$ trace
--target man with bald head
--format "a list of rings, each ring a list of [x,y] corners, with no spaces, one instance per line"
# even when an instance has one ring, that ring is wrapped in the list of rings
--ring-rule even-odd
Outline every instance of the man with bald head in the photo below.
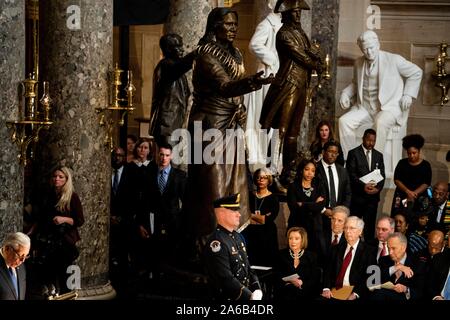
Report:
[[[357,146],[356,131],[360,126],[368,124],[377,131],[377,138],[375,149],[384,154],[386,140],[390,129],[397,125],[401,126],[406,123],[412,101],[417,98],[422,77],[422,70],[416,65],[408,61],[399,55],[381,51],[377,34],[372,31],[366,31],[359,36],[357,43],[364,56],[355,60],[353,82],[343,90],[340,100],[340,104],[343,109],[351,108],[349,112],[339,118],[339,133],[345,160],[349,151]],[[351,107],[351,101],[356,95],[356,103]]]
[[[444,234],[442,231],[438,230],[434,230],[429,233],[428,238],[428,253],[429,253],[431,257],[433,257],[437,254],[443,252],[445,245],[444,238]]]
[[[430,222],[429,220],[431,230],[438,229],[436,230],[441,230],[444,234],[450,231],[450,205],[449,196],[448,183],[444,181],[439,181],[434,185],[433,190],[432,199],[433,211],[430,215]]]

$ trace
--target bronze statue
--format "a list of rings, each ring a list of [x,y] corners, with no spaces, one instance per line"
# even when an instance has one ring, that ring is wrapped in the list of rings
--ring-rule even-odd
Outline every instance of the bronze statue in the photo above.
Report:
[[[305,0],[278,0],[274,12],[281,12],[283,25],[278,32],[276,38],[276,46],[280,62],[280,67],[274,81],[271,85],[264,101],[261,113],[260,122],[262,129],[279,129],[279,139],[275,146],[275,157],[271,161],[277,161],[282,153],[284,169],[294,160],[297,154],[297,137],[300,131],[301,121],[305,110],[307,99],[307,89],[310,83],[312,70],[317,70],[320,74],[323,66],[319,48],[311,43],[301,26],[301,10],[311,10]],[[279,191],[285,191],[284,187]],[[278,188],[283,187],[278,184]]]
[[[176,142],[171,142],[170,137],[174,130],[181,128],[187,116],[188,102],[191,93],[185,73],[191,69],[196,54],[195,50],[183,57],[183,44],[182,37],[177,34],[166,34],[160,38],[160,47],[163,53],[164,57],[157,65],[154,71],[153,80],[153,93],[150,125],[149,134],[154,137],[158,145],[169,143],[173,144]]]
[[[238,20],[237,13],[228,8],[217,7],[212,10],[208,17],[205,35],[199,42],[198,55],[195,61],[193,72],[194,101],[189,121],[189,128],[191,132],[193,150],[190,157],[191,163],[188,168],[188,181],[186,210],[191,216],[190,220],[193,225],[195,236],[203,236],[209,234],[214,230],[216,223],[213,208],[211,204],[215,199],[237,193],[241,193],[241,224],[249,219],[247,172],[246,169],[243,136],[239,136],[235,139],[225,139],[227,128],[234,132],[244,127],[246,112],[243,103],[243,94],[259,89],[273,80],[273,74],[266,78],[261,78],[262,72],[246,77],[244,75],[244,67],[242,53],[232,44],[237,34]],[[195,126],[201,124],[203,135],[207,129],[217,129],[208,131],[223,135],[213,141],[201,141],[201,136],[196,135]],[[200,144],[202,153],[201,159],[196,158],[195,149],[196,145]],[[212,156],[216,158],[210,160],[208,150],[212,146],[216,147]]]

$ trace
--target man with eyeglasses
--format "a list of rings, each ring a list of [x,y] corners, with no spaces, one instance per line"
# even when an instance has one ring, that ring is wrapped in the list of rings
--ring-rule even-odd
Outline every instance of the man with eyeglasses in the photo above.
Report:
[[[26,271],[24,266],[22,266],[23,262],[28,258],[31,244],[30,238],[22,232],[18,232],[7,234],[3,241],[0,251],[0,300],[25,300],[26,282]]]

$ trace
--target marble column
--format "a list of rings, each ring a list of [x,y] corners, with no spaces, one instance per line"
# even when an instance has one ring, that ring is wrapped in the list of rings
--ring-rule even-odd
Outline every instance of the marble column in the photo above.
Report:
[[[10,139],[11,132],[6,126],[6,121],[17,119],[19,115],[18,86],[20,81],[24,80],[25,76],[25,20],[24,16],[25,0],[19,0],[15,1],[0,1],[0,37],[1,41],[0,60],[0,88],[2,88],[0,111],[0,148],[2,151],[0,158],[0,241],[3,240],[4,235],[9,232],[22,231],[23,205],[23,196],[24,184],[23,169],[19,164],[17,156],[19,152],[18,147]]]
[[[188,1],[184,0],[170,0],[170,12],[164,27],[164,33],[176,33],[182,36],[184,45],[185,52],[189,52],[193,50],[204,33],[206,25],[207,17],[213,7],[209,1],[201,0],[192,0]]]
[[[312,8],[312,22],[311,37],[319,43],[324,52],[330,54],[331,71],[332,79],[324,84],[317,94],[316,98],[313,102],[313,108],[310,115],[310,137],[313,137],[316,125],[323,119],[330,120],[333,124],[335,116],[335,102],[337,66],[338,44],[339,20],[339,0],[314,0]]]
[[[80,254],[77,263],[81,270],[81,299],[92,299],[109,298],[115,294],[108,281],[109,239],[109,201],[111,174],[109,150],[104,146],[105,129],[99,126],[98,117],[94,108],[108,106],[108,92],[107,73],[112,69],[113,53],[113,0],[58,0],[58,1],[41,1],[41,12],[45,15],[42,19],[41,75],[40,79],[50,81],[50,93],[54,100],[54,123],[50,130],[40,155],[42,176],[48,176],[57,163],[73,168],[75,190],[80,197],[83,207],[85,222],[80,229],[81,240],[78,244]]]

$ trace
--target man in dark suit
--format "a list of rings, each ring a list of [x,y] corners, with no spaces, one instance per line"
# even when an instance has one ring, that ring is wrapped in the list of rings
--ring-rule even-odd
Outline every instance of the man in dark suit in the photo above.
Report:
[[[346,220],[350,215],[350,212],[348,208],[344,206],[337,206],[332,210],[331,225],[331,229],[327,229],[323,231],[323,235],[321,238],[321,252],[319,256],[319,263],[322,268],[327,265],[330,258],[332,248],[338,245],[345,244],[346,242],[344,234],[344,227]]]
[[[350,208],[351,199],[352,195],[351,191],[350,180],[346,169],[335,162],[339,153],[339,146],[337,142],[333,141],[329,141],[324,145],[323,152],[323,158],[318,164],[316,173],[318,181],[323,185],[324,190],[326,190],[326,199],[328,199],[328,205],[323,211],[323,226],[324,230],[330,229],[330,221],[332,214],[332,208],[338,205],[342,205]]]
[[[414,300],[420,299],[424,293],[425,286],[426,264],[422,261],[407,253],[407,238],[401,233],[395,232],[389,236],[387,241],[389,250],[389,256],[380,257],[378,264],[381,270],[381,284],[385,283],[389,281],[395,286],[391,289],[379,289],[374,291],[373,299],[386,301],[393,300],[399,301]]]
[[[360,238],[364,228],[364,224],[363,220],[355,216],[351,216],[347,218],[344,229],[344,235],[347,243],[335,246],[331,250],[331,257],[330,262],[325,270],[324,277],[324,282],[322,296],[328,299],[333,298],[331,288],[339,289],[344,286],[353,286],[353,291],[347,300],[353,300],[366,297],[368,293],[366,282],[368,277],[367,271],[367,267],[376,263],[372,252],[373,248],[363,242]]]
[[[395,221],[390,216],[386,215],[382,215],[376,222],[376,238],[366,238],[366,242],[376,248],[375,253],[377,263],[381,257],[389,255],[389,249],[387,245],[387,240],[390,235],[394,233],[395,229]]]
[[[427,294],[430,299],[437,300],[450,300],[450,248],[440,253],[436,253],[430,263],[430,267],[428,272],[427,285]],[[450,246],[450,238],[449,240],[449,248]]]
[[[26,235],[20,232],[7,234],[0,249],[0,300],[24,300],[26,291],[26,271],[23,263],[28,257],[30,249],[30,238]]]
[[[184,197],[186,182],[186,175],[184,171],[171,166],[172,155],[172,146],[168,143],[159,145],[158,157],[159,161],[157,168],[153,169],[150,182],[150,213],[141,214],[137,217],[140,233],[143,238],[151,239],[154,256],[150,259],[155,262],[159,259],[161,263],[172,262],[178,247],[181,234],[182,212],[182,202]]]
[[[435,184],[433,188],[432,199],[433,210],[429,217],[430,230],[441,230],[446,235],[450,230],[450,207],[449,194],[448,183],[444,181],[440,181]]]
[[[385,170],[383,156],[380,152],[374,149],[376,141],[376,132],[372,129],[368,129],[364,132],[363,141],[361,145],[349,151],[346,163],[346,166],[350,179],[352,194],[351,205],[350,209],[352,214],[362,218],[365,222],[364,239],[370,239],[374,238],[375,222],[377,214],[378,203],[380,199],[380,194],[384,184],[384,179],[377,183],[371,182],[363,183],[360,178],[379,168],[382,177],[385,178]]]

